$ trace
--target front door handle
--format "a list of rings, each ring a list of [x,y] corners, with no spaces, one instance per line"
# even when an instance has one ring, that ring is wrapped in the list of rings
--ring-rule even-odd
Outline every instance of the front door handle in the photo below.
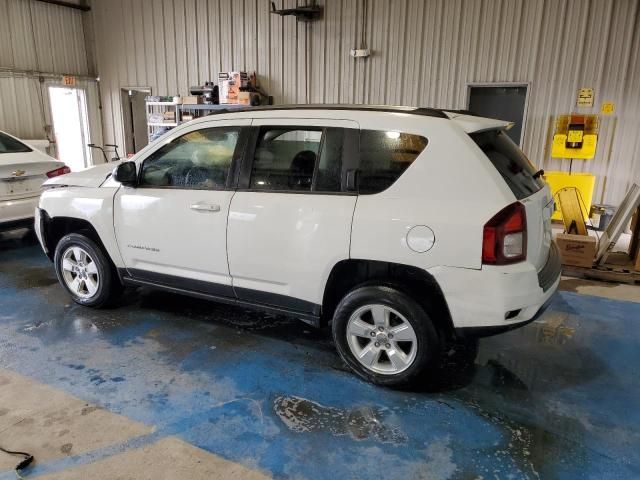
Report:
[[[219,212],[221,208],[220,209],[220,205],[215,204],[198,203],[194,204],[193,204],[189,207],[193,210],[201,211],[214,212]]]

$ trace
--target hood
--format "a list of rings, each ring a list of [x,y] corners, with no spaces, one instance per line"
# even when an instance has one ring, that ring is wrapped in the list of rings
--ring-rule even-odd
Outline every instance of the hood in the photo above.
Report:
[[[55,177],[48,180],[43,184],[44,187],[61,186],[98,187],[100,187],[111,174],[120,162],[109,162],[79,172],[75,172]]]

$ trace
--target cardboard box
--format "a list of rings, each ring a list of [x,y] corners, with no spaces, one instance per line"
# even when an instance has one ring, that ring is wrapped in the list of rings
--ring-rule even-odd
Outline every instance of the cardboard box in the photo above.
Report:
[[[251,92],[239,92],[238,95],[238,104],[246,105],[250,105],[251,96]]]
[[[183,96],[182,99],[182,104],[201,104],[202,102],[202,96]]]
[[[595,237],[570,234],[558,234],[555,240],[559,250],[562,264],[589,268],[592,267],[597,248],[597,242]]]
[[[246,72],[221,72],[218,77],[219,95],[219,104],[238,104],[238,95],[240,92],[240,88],[248,86],[248,76]]]

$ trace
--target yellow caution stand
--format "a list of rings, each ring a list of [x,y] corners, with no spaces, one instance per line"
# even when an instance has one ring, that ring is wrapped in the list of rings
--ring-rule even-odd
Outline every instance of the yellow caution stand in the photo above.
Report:
[[[555,128],[552,145],[551,154],[552,158],[568,159],[572,163],[574,159],[587,160],[595,157],[599,127],[599,116],[592,114],[572,114],[558,115],[555,121]],[[558,193],[566,188],[576,189],[582,202],[580,206],[585,220],[589,219],[595,183],[595,175],[588,173],[572,173],[570,167],[568,172],[554,171],[546,172],[544,177],[549,185],[556,202],[556,207],[552,216],[552,220],[562,220],[562,213],[558,205]]]
[[[588,173],[574,173],[555,171],[545,172],[544,177],[550,188],[553,196],[556,200],[556,206],[552,216],[552,220],[562,220],[562,213],[558,204],[558,192],[563,189],[572,187],[578,190],[580,197],[585,204],[580,206],[583,212],[585,221],[589,218],[589,211],[591,207],[596,177],[592,174]]]

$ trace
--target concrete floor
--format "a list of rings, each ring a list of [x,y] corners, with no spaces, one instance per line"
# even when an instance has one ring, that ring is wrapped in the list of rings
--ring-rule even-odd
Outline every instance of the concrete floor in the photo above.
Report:
[[[473,352],[456,354],[433,382],[417,391],[395,392],[364,383],[345,370],[333,349],[329,335],[294,321],[144,289],[128,292],[117,309],[97,311],[76,306],[57,283],[52,266],[31,237],[0,237],[0,447],[32,451],[37,460],[26,476],[61,479],[102,478],[311,478],[487,479],[492,478],[640,478],[640,328],[640,295],[638,287],[620,287],[568,279],[545,317],[522,329],[481,341],[475,362]],[[0,453],[0,479],[12,479],[14,459]],[[619,300],[608,299],[612,291]]]

